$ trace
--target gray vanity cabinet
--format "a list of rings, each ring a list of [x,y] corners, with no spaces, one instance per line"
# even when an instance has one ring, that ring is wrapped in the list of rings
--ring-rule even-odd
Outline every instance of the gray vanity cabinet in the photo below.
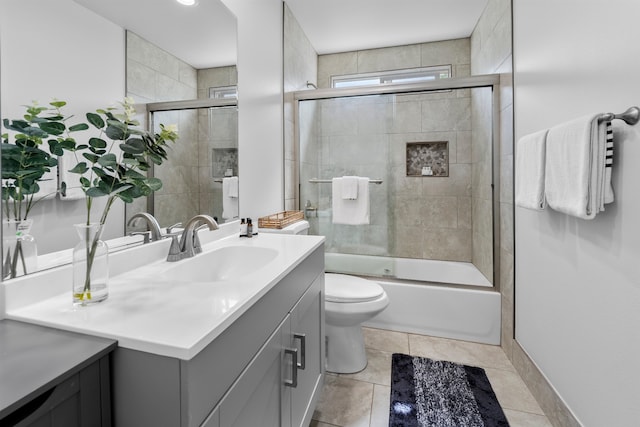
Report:
[[[311,253],[208,345],[191,359],[185,360],[122,348],[116,350],[113,360],[114,417],[116,426],[192,427],[263,426],[271,427],[308,426],[321,389],[324,370],[324,252],[322,244]],[[294,371],[297,376],[297,387],[288,387],[283,382],[293,379]],[[304,366],[290,366],[294,352],[298,361],[302,364],[304,352]]]
[[[291,312],[291,334],[289,340],[290,346],[298,350],[297,387],[285,387],[285,391],[291,395],[291,412],[292,426],[309,425],[321,389],[325,362],[324,357],[324,274],[320,274],[312,286]]]
[[[225,396],[217,409],[203,426],[237,427],[256,426],[290,427],[308,426],[310,422],[322,385],[323,361],[322,355],[323,319],[323,291],[324,275],[321,274],[282,322],[264,346]]]
[[[4,319],[0,321],[0,426],[35,427],[108,427],[112,426],[110,392],[110,354],[116,346],[116,341]]]
[[[284,358],[283,345],[286,343],[290,326],[290,318],[288,315],[283,322],[274,333],[221,402],[219,407],[220,427],[273,426],[290,427],[291,423],[286,396],[284,392],[283,378],[287,377],[287,364],[291,367],[290,358]]]

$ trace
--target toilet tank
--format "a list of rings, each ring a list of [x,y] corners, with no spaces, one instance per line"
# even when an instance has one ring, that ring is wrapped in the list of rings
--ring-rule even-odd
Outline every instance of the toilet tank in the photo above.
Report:
[[[258,233],[267,233],[286,234],[307,235],[309,228],[309,222],[305,220],[301,220],[291,224],[281,229],[263,228],[258,228]]]

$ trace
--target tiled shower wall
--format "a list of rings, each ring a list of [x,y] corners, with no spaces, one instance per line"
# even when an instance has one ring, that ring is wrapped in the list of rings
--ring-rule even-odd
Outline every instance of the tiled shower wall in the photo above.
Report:
[[[221,217],[221,195],[220,184],[213,183],[212,172],[212,147],[237,147],[237,111],[224,109],[212,114],[205,110],[186,110],[156,113],[157,123],[178,125],[180,139],[168,149],[169,160],[155,170],[155,175],[163,181],[163,188],[155,193],[155,215],[162,227],[186,221],[198,212]],[[127,32],[127,94],[135,99],[137,104],[152,102],[186,100],[208,97],[208,87],[235,85],[237,80],[235,66],[203,70],[196,69],[131,32]],[[147,211],[146,198],[140,198],[126,208],[127,221],[134,213]],[[138,108],[140,123],[146,123],[144,108]],[[216,129],[215,134],[210,133],[211,124]]]
[[[302,109],[306,117],[313,115],[320,119],[315,126],[301,128],[302,139],[310,136],[323,146],[306,145],[301,153],[302,186],[311,177],[329,178],[349,174],[356,174],[385,179],[385,184],[371,186],[372,223],[366,230],[345,226],[330,226],[330,218],[322,215],[330,203],[330,185],[316,184],[317,197],[310,202],[319,206],[319,217],[311,221],[319,233],[328,237],[327,248],[334,251],[405,257],[463,261],[472,261],[472,201],[471,94],[467,89],[421,95],[407,95],[324,101],[318,104],[316,112]],[[319,56],[318,64],[318,87],[330,87],[330,76],[436,65],[451,64],[454,77],[468,76],[470,68],[470,39],[455,40]],[[407,177],[405,160],[406,142],[449,141],[450,177]]]
[[[301,171],[302,197],[318,208],[318,216],[310,218],[312,230],[327,237],[327,250],[334,252],[460,261],[471,261],[471,148],[470,93],[467,89],[423,94],[375,96],[317,101],[305,101],[301,108],[305,119],[315,115],[312,126],[300,125],[305,140],[301,144],[301,159],[304,164]],[[344,175],[357,175],[384,180],[382,185],[370,185],[371,225],[355,227],[331,224],[330,208],[331,200],[331,184],[309,184],[308,179],[316,176],[326,178]],[[449,177],[423,177],[407,176],[406,159],[406,143],[427,141],[448,141],[449,159]],[[315,112],[307,112],[307,104],[315,104]]]

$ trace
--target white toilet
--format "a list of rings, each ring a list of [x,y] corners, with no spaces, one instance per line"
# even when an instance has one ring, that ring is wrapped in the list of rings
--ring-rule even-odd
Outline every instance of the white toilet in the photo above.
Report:
[[[352,373],[361,371],[366,367],[367,361],[361,324],[370,319],[385,309],[389,303],[389,299],[383,288],[375,282],[358,277],[343,274],[325,273],[325,318],[326,324],[325,333],[327,337],[327,371],[337,373]],[[268,229],[259,228],[258,233],[264,233],[297,234],[304,235],[308,234],[309,225],[308,221],[303,220],[292,224],[282,229]]]
[[[327,371],[337,373],[352,373],[361,371],[366,367],[367,361],[361,324],[370,319],[385,309],[389,303],[389,299],[383,288],[375,282],[358,277],[341,274],[325,273],[325,307],[327,346]]]

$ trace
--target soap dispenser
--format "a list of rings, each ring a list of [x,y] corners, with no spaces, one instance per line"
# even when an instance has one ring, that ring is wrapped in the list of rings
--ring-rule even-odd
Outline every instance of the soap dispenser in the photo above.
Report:
[[[246,236],[250,238],[253,236],[253,227],[252,220],[251,218],[247,218],[246,231]]]

